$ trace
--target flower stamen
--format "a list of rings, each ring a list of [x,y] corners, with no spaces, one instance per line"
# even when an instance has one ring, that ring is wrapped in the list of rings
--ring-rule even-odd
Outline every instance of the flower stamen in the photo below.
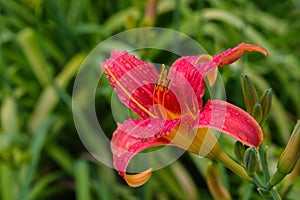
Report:
[[[162,112],[164,112],[160,109],[165,108],[165,95],[168,93],[170,84],[171,84],[171,80],[167,77],[168,75],[168,71],[163,63],[162,66],[160,74],[156,82],[153,93],[153,105],[157,103],[161,105],[163,107],[159,107],[156,109],[154,109],[155,114],[162,117]],[[167,115],[170,113],[167,111],[168,114]]]

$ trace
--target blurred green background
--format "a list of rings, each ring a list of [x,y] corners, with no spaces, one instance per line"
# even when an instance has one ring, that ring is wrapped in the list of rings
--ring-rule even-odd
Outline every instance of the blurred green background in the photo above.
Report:
[[[270,55],[266,58],[258,54],[248,54],[236,64],[220,69],[227,92],[227,101],[244,108],[240,79],[242,73],[248,74],[254,81],[260,94],[266,88],[273,87],[274,97],[270,119],[264,128],[265,142],[269,147],[269,161],[274,171],[277,160],[287,142],[293,126],[300,117],[300,0],[235,0],[231,1],[215,0],[206,1],[188,0],[151,0],[147,1],[129,0],[94,1],[90,0],[0,0],[0,106],[1,116],[0,139],[0,200],[21,199],[76,199],[80,200],[103,199],[213,199],[204,180],[207,161],[187,153],[170,166],[154,172],[150,180],[143,187],[135,188],[128,187],[114,170],[96,162],[84,147],[79,138],[73,122],[71,99],[74,80],[81,63],[91,50],[100,42],[121,31],[146,26],[154,26],[163,27],[179,31],[195,39],[212,55],[219,53],[243,41],[261,45],[269,51]],[[251,184],[242,181],[233,173],[219,165],[221,173],[221,181],[231,194],[233,199],[261,199]],[[110,135],[116,127],[110,108],[112,89],[104,79],[104,87],[96,93],[97,111],[106,117],[99,119],[102,127]],[[297,168],[280,186],[279,191],[283,194],[293,185],[291,192],[285,194],[285,199],[298,199],[300,192],[299,163]],[[233,155],[232,141],[224,136],[223,147],[229,155]],[[171,64],[163,55],[157,53],[147,60],[159,60]],[[156,12],[144,12],[151,9],[151,4]]]

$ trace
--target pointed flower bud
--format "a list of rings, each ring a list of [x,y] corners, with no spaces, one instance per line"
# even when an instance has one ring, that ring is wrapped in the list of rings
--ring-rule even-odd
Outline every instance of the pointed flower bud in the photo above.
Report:
[[[268,183],[268,188],[270,188],[276,185],[281,182],[282,179],[293,170],[300,156],[300,120],[298,120],[296,125],[295,126],[291,136],[286,147],[284,151],[281,155],[278,162],[277,166],[277,170],[273,176],[271,178]]]
[[[249,175],[252,176],[256,170],[258,161],[257,153],[254,147],[251,147],[247,149],[245,153],[244,160],[244,166]]]
[[[298,120],[296,125],[295,126],[291,136],[286,147],[284,151],[281,155],[277,166],[278,170],[279,171],[284,174],[287,174],[291,172],[292,171],[300,156],[300,120]]]
[[[210,163],[207,165],[206,174],[206,181],[210,192],[214,199],[219,200],[229,200],[231,199],[230,194],[227,190],[223,185],[220,178],[220,174],[218,169],[217,166],[212,163]]]
[[[263,125],[265,123],[269,116],[271,108],[272,100],[272,88],[268,88],[270,89],[266,89],[262,95],[260,99],[260,103],[262,107],[263,113],[263,117],[261,123]]]
[[[245,104],[247,112],[251,114],[254,106],[258,101],[258,97],[253,81],[245,74],[241,76],[241,80],[243,93]]]
[[[244,156],[246,150],[246,146],[242,143],[240,141],[236,141],[234,145],[234,153],[236,157],[239,161],[243,162]]]
[[[253,108],[252,115],[259,124],[263,118],[263,109],[261,105],[262,104],[256,103],[254,107]]]

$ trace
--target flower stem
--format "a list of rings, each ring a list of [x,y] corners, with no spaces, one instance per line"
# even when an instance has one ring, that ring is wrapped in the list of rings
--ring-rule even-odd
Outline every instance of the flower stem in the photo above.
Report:
[[[268,189],[270,190],[271,188],[281,182],[282,180],[286,175],[287,174],[283,174],[277,170],[270,180],[268,181],[267,188]]]
[[[264,188],[270,191],[271,191],[272,196],[273,197],[269,199],[277,200],[281,200],[281,198],[276,189],[272,187],[275,185],[271,179],[270,181],[270,173],[268,168],[268,164],[266,156],[266,152],[264,148],[264,143],[263,143],[259,146],[258,150],[260,158],[262,169],[265,181],[267,183]],[[276,180],[278,179],[282,180],[283,177],[279,173],[275,173]]]
[[[264,184],[256,173],[254,173],[253,178],[257,186],[261,187],[262,188],[266,189],[266,188],[265,184]]]
[[[222,151],[220,151],[218,155],[216,155],[215,159],[219,161],[225,165],[228,168],[245,180],[252,182],[252,178],[250,178],[244,168],[237,163],[228,156]]]
[[[272,188],[272,191],[271,189],[273,200],[281,200],[282,199],[278,193],[276,189],[275,191],[275,188]]]
[[[266,182],[268,182],[270,178],[270,172],[269,174],[268,164],[266,156],[266,152],[264,148],[264,143],[263,143],[259,146],[258,151],[261,163],[263,173],[265,181]]]

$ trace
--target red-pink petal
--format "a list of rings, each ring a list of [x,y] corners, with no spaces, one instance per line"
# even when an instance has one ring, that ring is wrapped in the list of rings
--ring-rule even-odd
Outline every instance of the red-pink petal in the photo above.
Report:
[[[151,173],[147,173],[143,175],[141,180],[136,181],[142,177],[138,174],[137,176],[133,175],[126,175],[126,169],[128,164],[132,157],[142,150],[152,147],[164,145],[168,145],[170,142],[165,136],[171,133],[180,121],[179,119],[175,120],[163,120],[157,119],[149,118],[144,120],[130,119],[124,122],[124,124],[119,124],[118,127],[114,133],[111,143],[111,147],[113,155],[113,159],[114,167],[118,172],[125,180],[129,185],[133,186],[137,186],[141,185],[150,177]]]
[[[168,77],[170,81],[169,88],[166,88],[167,85],[156,85],[159,75],[155,68],[149,64],[140,60],[129,54],[127,52],[113,51],[111,57],[105,62],[101,64],[101,66],[122,102],[134,111],[143,119],[150,117],[164,119],[171,119],[180,118],[180,116],[189,113],[195,115],[200,108],[198,105],[194,105],[197,100],[192,101],[192,99],[197,99],[187,79],[177,76]],[[195,88],[200,88],[202,91],[201,97],[202,96],[204,91],[204,83],[197,81],[193,82]],[[197,80],[196,76],[192,76],[192,72],[190,72],[190,80]],[[199,96],[199,101],[201,106],[202,99]],[[190,93],[187,97],[186,93]]]
[[[199,73],[203,75],[206,75],[217,67],[227,65],[232,63],[239,59],[244,53],[245,51],[252,52],[259,52],[265,55],[266,57],[269,53],[263,48],[258,45],[253,44],[249,44],[242,42],[242,43],[235,47],[236,48],[226,50],[226,51],[220,54],[215,55],[212,59],[206,62],[203,62],[201,55],[199,56],[191,56],[180,58],[184,60],[185,60],[196,68]]]
[[[253,117],[252,117],[246,112],[240,108],[224,101],[218,100],[209,100],[206,104],[201,112],[197,126],[202,127],[210,127],[225,133],[231,136],[245,144],[251,146],[258,147],[261,143],[263,139],[263,134],[261,129],[259,125]]]
[[[116,83],[116,81],[118,81],[127,73],[132,70],[133,70],[138,67],[141,68],[134,72],[132,79],[139,79],[136,81],[143,80],[145,76],[150,77],[150,81],[154,81],[155,82],[159,74],[158,73],[154,67],[148,63],[138,59],[133,55],[132,55],[125,51],[113,50],[109,59],[108,58],[105,62],[101,63],[101,67],[102,69],[109,78],[112,86],[115,87]],[[108,72],[108,68],[116,79],[112,78],[112,75]]]
[[[239,45],[232,49],[229,49],[224,52],[220,54],[218,54],[213,57],[213,61],[216,65],[221,66],[230,64],[234,62],[240,58],[244,53],[245,51],[252,52],[259,52],[265,55],[266,57],[268,54],[268,53],[265,49],[258,45],[252,44],[248,44],[243,42],[239,44]]]
[[[178,85],[171,85],[171,87],[173,86],[175,91],[178,91],[177,94],[182,97],[182,101],[186,102],[186,105],[189,105],[192,111],[193,104],[198,104],[193,106],[199,109],[202,107],[202,98],[204,94],[205,90],[205,80],[203,74],[196,68],[195,67],[195,61],[197,60],[198,56],[187,56],[178,59],[174,62],[170,69],[169,76],[168,76],[174,83],[174,79]]]
[[[138,114],[141,118],[154,117],[149,110],[153,103],[152,97],[154,85],[159,74],[154,67],[146,62],[140,60],[125,51],[120,51],[114,50],[111,54],[110,58],[101,64],[102,69],[110,80],[111,85],[113,86],[121,101],[130,108]]]

